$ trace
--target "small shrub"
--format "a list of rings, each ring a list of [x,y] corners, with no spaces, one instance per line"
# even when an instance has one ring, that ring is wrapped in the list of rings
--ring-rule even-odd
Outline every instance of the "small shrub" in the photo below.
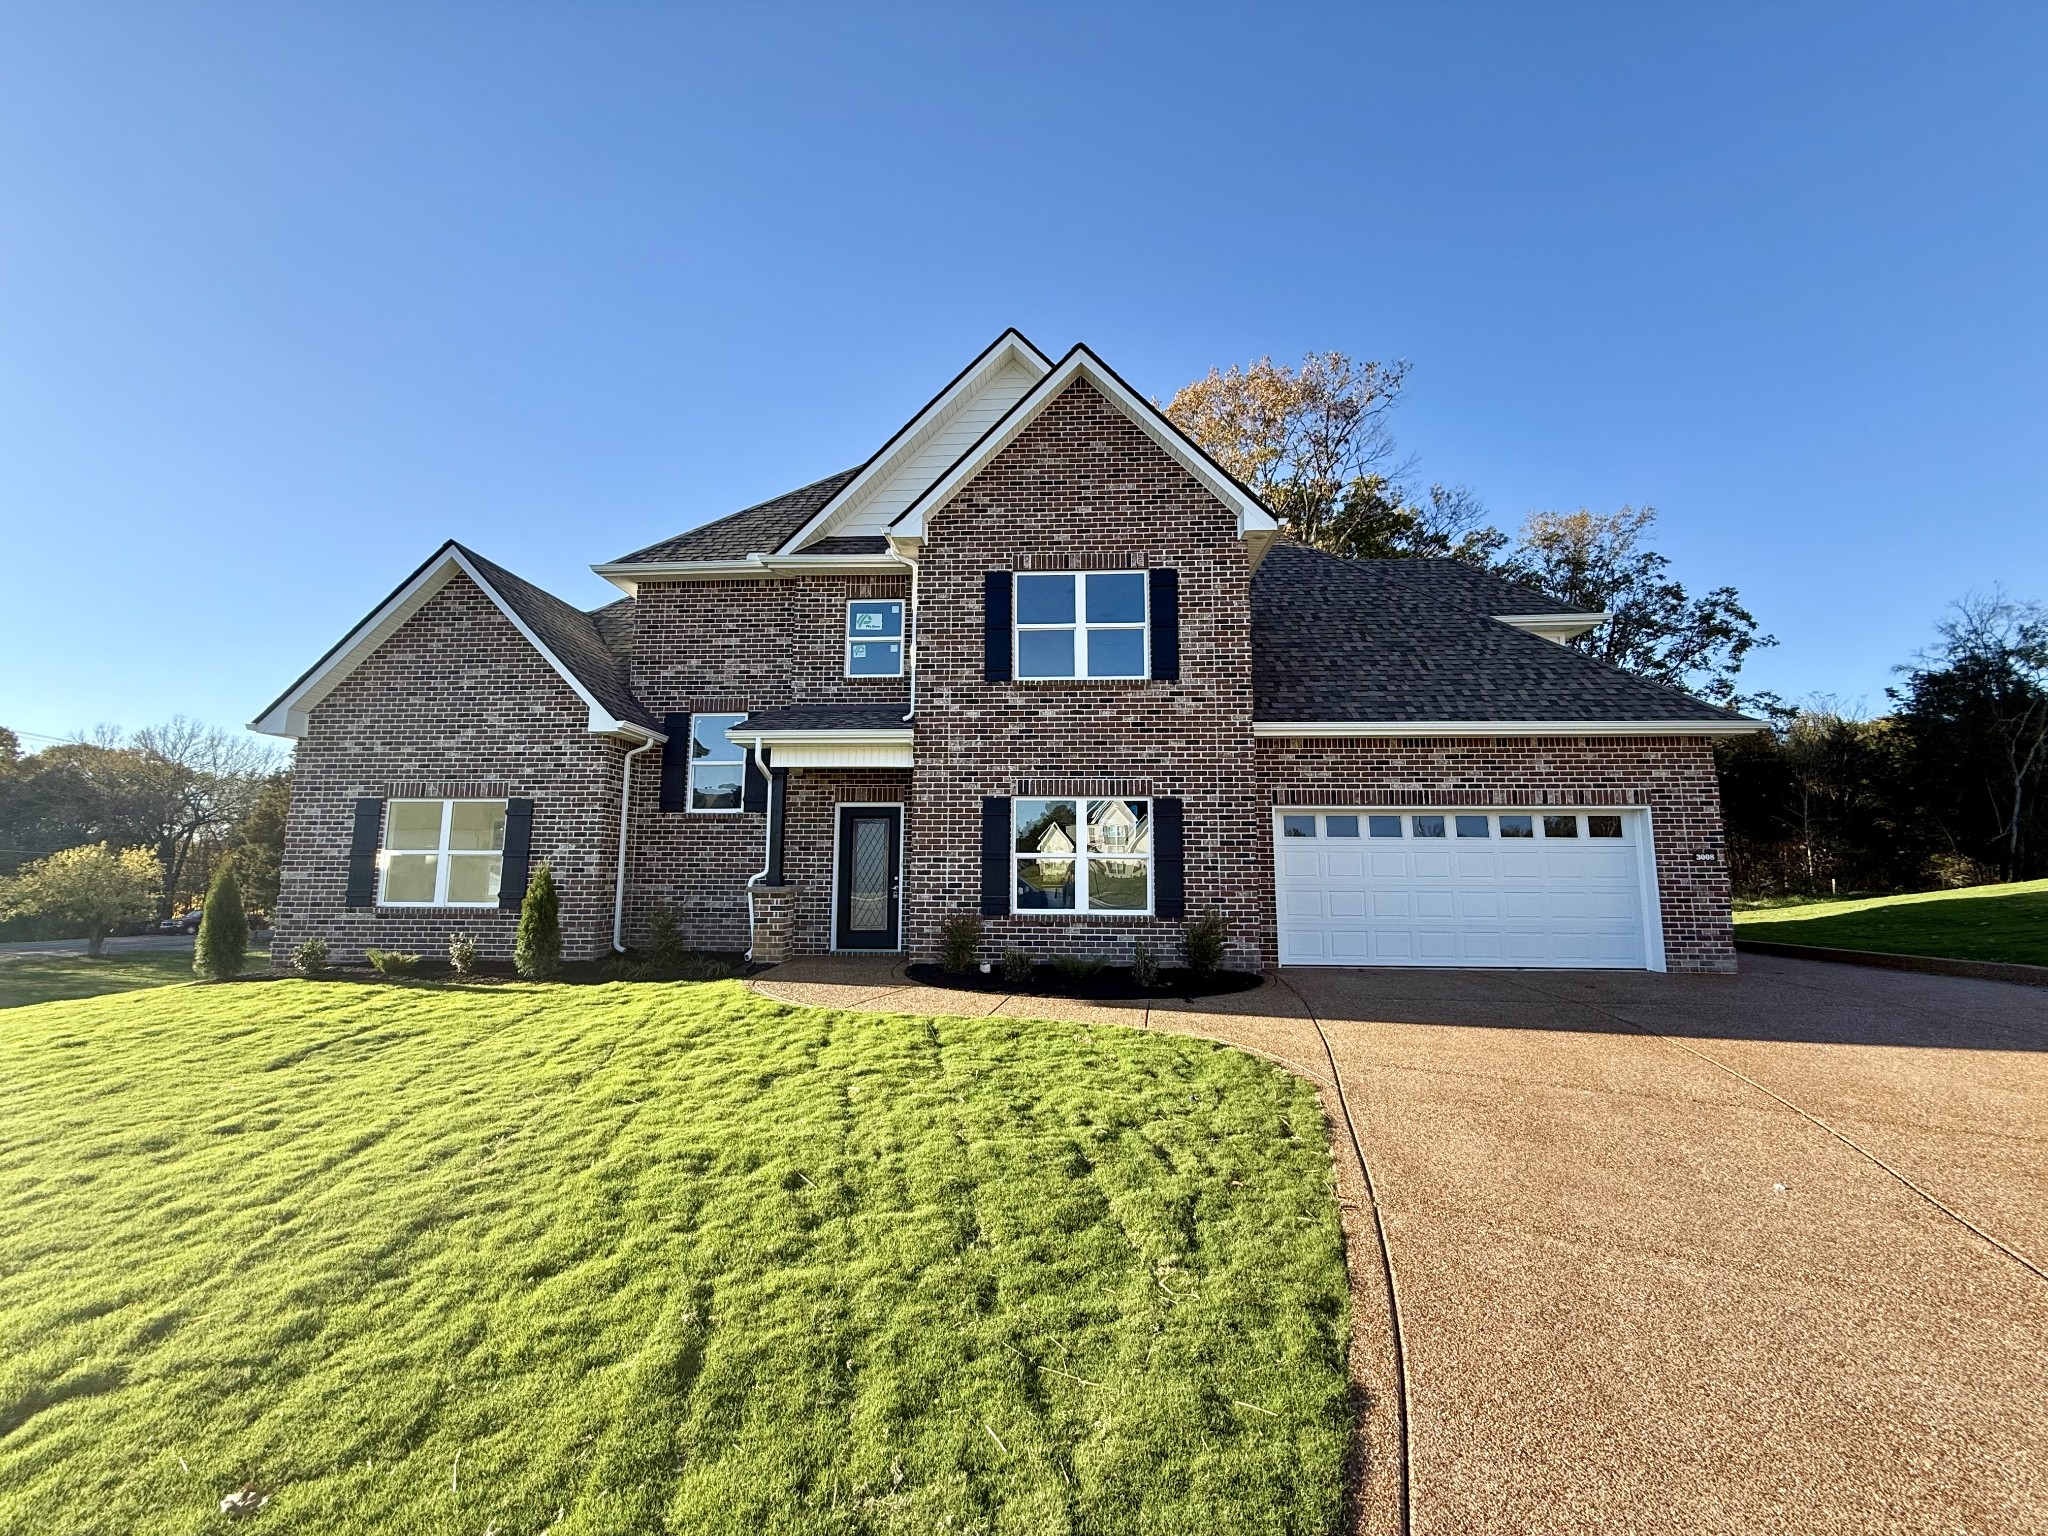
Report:
[[[455,974],[462,977],[473,977],[477,972],[479,961],[477,944],[472,936],[462,933],[450,934],[448,942],[448,956],[450,965]]]
[[[973,970],[977,963],[985,927],[980,916],[972,912],[962,912],[948,916],[942,925],[939,942],[939,962],[941,969],[951,974],[964,974]]]
[[[1003,980],[1007,983],[1020,986],[1029,984],[1033,978],[1034,964],[1032,956],[1027,952],[1013,948],[1005,951],[1002,956],[1000,969]]]
[[[1061,955],[1053,958],[1052,965],[1064,977],[1070,980],[1084,980],[1100,973],[1109,964],[1106,959],[1099,957]]]
[[[212,882],[203,907],[194,950],[193,971],[203,979],[220,980],[240,974],[244,966],[250,931],[238,883],[231,865],[224,865]]]
[[[1204,976],[1213,974],[1221,968],[1228,935],[1228,925],[1220,912],[1212,910],[1186,925],[1182,938],[1182,949],[1189,969]]]
[[[392,977],[407,976],[415,973],[421,961],[421,956],[372,948],[365,950],[365,958],[379,974]]]
[[[674,968],[687,965],[691,959],[691,952],[674,912],[665,906],[656,908],[649,918],[650,938],[645,953],[646,963],[657,968]]]
[[[1138,941],[1135,946],[1130,969],[1134,983],[1142,987],[1154,987],[1160,984],[1161,972],[1157,957],[1151,947],[1143,941]]]
[[[294,971],[305,976],[318,976],[325,972],[329,963],[329,949],[324,939],[312,938],[296,946],[291,953],[290,964]]]
[[[561,941],[558,898],[549,863],[544,860],[533,868],[522,904],[514,951],[515,968],[522,977],[539,980],[554,979],[561,971]]]

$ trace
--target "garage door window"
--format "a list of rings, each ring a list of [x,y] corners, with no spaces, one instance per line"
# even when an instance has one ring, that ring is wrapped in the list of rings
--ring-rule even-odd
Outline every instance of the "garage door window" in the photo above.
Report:
[[[1459,838],[1485,838],[1489,836],[1490,826],[1490,818],[1483,815],[1460,815],[1455,818],[1456,833]]]
[[[1287,813],[1280,818],[1283,838],[1353,839],[1365,835],[1375,839],[1549,839],[1553,840],[1586,838],[1622,840],[1625,835],[1622,815],[1528,814],[1329,814]]]
[[[1529,815],[1503,815],[1498,818],[1500,836],[1504,838],[1534,838],[1534,818]]]

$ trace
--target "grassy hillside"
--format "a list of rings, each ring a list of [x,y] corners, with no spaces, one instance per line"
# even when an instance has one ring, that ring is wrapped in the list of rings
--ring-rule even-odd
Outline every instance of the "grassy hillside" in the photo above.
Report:
[[[194,981],[193,958],[190,948],[182,950],[111,953],[95,959],[81,954],[11,956],[0,954],[0,1009],[56,1000],[101,996]],[[268,951],[251,951],[247,968],[252,971],[269,968]]]
[[[1310,1088],[1251,1056],[1191,1039],[1007,1020],[886,1019],[775,1006],[736,984],[446,987],[290,982],[180,988],[0,1013],[0,1529],[13,1533],[292,1531],[391,1533],[1329,1531],[1337,1528],[1350,1419],[1343,1368],[1347,1296],[1326,1140]],[[273,1498],[257,1521],[228,1521],[217,1502],[245,1482]]]
[[[2048,965],[2048,880],[1927,893],[1740,911],[1735,916],[1737,937],[1786,943],[1969,959]]]

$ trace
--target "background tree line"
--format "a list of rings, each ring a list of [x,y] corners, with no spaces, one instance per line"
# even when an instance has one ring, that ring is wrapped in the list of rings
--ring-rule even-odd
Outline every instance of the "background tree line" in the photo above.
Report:
[[[1886,717],[1863,720],[1827,700],[1800,707],[1738,691],[1740,669],[1752,650],[1773,645],[1730,585],[1692,593],[1653,547],[1654,508],[1532,510],[1512,536],[1489,523],[1483,505],[1465,487],[1422,481],[1397,449],[1390,422],[1410,373],[1406,362],[1361,361],[1336,351],[1308,355],[1298,368],[1263,360],[1210,373],[1182,388],[1162,409],[1223,466],[1262,496],[1290,538],[1347,558],[1456,558],[1541,589],[1582,612],[1608,611],[1611,620],[1569,643],[1626,671],[1771,720],[1770,733],[1726,741],[1717,750],[1733,877],[1742,894],[1890,891],[2048,875],[2048,609],[1999,593],[1962,599],[1937,629],[1937,642],[1903,673]]]
[[[136,851],[148,861],[127,860],[124,878],[132,883],[148,870],[144,917],[163,920],[193,905],[224,866],[232,868],[250,908],[268,914],[276,898],[291,770],[278,751],[244,736],[178,718],[128,734],[105,727],[89,737],[26,754],[16,733],[0,726],[0,879],[17,887],[40,862],[67,850],[104,846],[113,856]],[[79,925],[60,916],[23,912],[0,920],[0,937],[50,937]]]

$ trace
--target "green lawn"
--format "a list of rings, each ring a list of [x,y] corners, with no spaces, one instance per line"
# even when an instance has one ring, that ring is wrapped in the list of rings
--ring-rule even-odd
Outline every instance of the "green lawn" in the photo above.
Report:
[[[1344,1369],[1347,1296],[1329,1153],[1310,1087],[1255,1057],[1187,1037],[1009,1020],[883,1018],[776,1006],[735,983],[461,987],[289,981],[170,989],[0,1013],[0,1529],[11,1533],[484,1532],[1325,1532],[1339,1530],[1350,1411]],[[230,1522],[215,1506],[246,1479],[274,1495],[256,1521]]]
[[[2048,880],[1955,890],[1736,912],[1735,921],[1738,938],[1829,947],[1957,958],[2048,965]]]
[[[24,956],[0,955],[0,1009],[55,1000],[93,997],[193,981],[192,952],[188,950],[111,953],[95,959],[84,955]],[[252,951],[247,958],[250,971],[268,968],[268,951]]]

